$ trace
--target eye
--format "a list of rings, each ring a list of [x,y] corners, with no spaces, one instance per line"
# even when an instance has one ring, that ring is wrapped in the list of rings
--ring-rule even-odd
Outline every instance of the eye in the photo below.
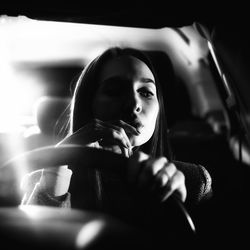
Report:
[[[103,93],[108,96],[113,97],[118,97],[122,96],[125,92],[127,84],[126,80],[122,78],[118,77],[113,77],[106,80],[102,83],[102,89],[101,87],[102,93]]]
[[[143,96],[145,98],[150,99],[155,96],[155,93],[149,89],[147,88],[142,88],[138,90],[138,91],[142,97]]]
[[[106,83],[105,81],[105,85],[104,83],[102,87],[102,92],[106,95],[112,97],[116,97],[121,95],[122,94],[121,87],[119,83],[120,82],[111,81],[107,81]]]
[[[108,85],[103,89],[103,93],[109,96],[112,96],[113,97],[121,95],[121,93],[122,93],[118,87],[119,86],[114,86]]]

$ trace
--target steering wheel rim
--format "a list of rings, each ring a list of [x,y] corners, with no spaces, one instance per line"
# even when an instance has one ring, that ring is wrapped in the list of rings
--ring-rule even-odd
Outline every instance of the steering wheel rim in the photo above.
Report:
[[[0,167],[0,171],[7,171],[11,170],[15,172],[18,165],[15,163],[20,162],[27,162],[33,167],[28,172],[34,171],[42,168],[51,167],[57,167],[63,165],[78,164],[80,163],[85,165],[85,166],[103,169],[107,169],[121,175],[125,175],[126,165],[128,159],[127,158],[109,151],[92,148],[76,144],[69,144],[65,145],[61,145],[57,147],[53,146],[49,146],[43,147],[26,152],[19,155],[11,159],[5,163]],[[171,200],[175,205],[179,211],[187,226],[187,229],[191,235],[195,235],[196,231],[194,223],[189,213],[185,207],[183,203],[173,197]],[[101,156],[104,162],[110,162],[107,166],[103,164],[97,164],[100,163],[100,158]],[[119,165],[119,168],[116,166]]]
[[[0,167],[0,172],[3,169],[12,168],[16,168],[17,164],[14,163],[19,162],[27,162],[33,167],[28,171],[34,171],[42,168],[46,168],[46,166],[52,167],[56,167],[62,165],[66,165],[78,163],[83,163],[86,165],[93,165],[97,166],[102,167],[102,165],[97,165],[98,159],[93,156],[99,155],[105,159],[110,159],[112,156],[112,160],[108,166],[109,169],[117,172],[116,164],[121,164],[125,166],[127,158],[109,151],[88,147],[76,144],[65,144],[57,147],[53,146],[48,146],[42,147],[22,153],[14,157],[7,161]]]

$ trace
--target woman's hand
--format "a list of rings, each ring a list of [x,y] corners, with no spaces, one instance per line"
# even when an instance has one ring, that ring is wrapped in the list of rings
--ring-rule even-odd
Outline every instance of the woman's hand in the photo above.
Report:
[[[177,169],[173,163],[168,161],[165,157],[152,158],[148,155],[144,153],[139,151],[134,153],[132,157],[129,158],[128,163],[128,181],[132,188],[136,188],[139,193],[147,197],[149,196],[156,199],[160,202],[164,202],[166,200],[173,194],[179,197],[179,199],[183,202],[185,201],[187,194],[185,183],[185,177],[183,173]]]
[[[129,158],[132,154],[132,147],[129,139],[127,133],[138,135],[138,133],[135,128],[123,121],[122,120],[105,122],[98,119],[94,119],[93,121],[87,124],[71,135],[63,140],[58,144],[78,144],[91,147],[99,148],[111,151],[115,153],[121,154]]]

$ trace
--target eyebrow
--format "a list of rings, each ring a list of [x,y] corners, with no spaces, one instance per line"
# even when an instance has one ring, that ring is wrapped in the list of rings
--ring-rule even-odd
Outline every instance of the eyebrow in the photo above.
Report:
[[[100,83],[102,83],[107,84],[105,83],[110,83],[116,81],[124,81],[129,80],[128,78],[121,76],[112,76],[112,77],[105,79]],[[151,83],[155,85],[155,83],[151,78],[147,78],[143,77],[139,79],[141,80],[140,81],[143,83]]]
[[[151,83],[155,84],[155,82],[150,78],[141,78],[140,80],[144,83]]]
[[[104,84],[103,83],[105,84],[110,83],[108,84],[112,83],[115,83],[115,81],[122,81],[127,80],[125,78],[118,76],[113,76],[109,77],[105,79],[100,83]]]

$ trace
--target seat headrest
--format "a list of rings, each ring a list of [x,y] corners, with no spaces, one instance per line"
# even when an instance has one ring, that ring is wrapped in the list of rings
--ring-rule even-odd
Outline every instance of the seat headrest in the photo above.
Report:
[[[38,125],[42,133],[51,134],[54,132],[54,128],[57,122],[61,115],[66,109],[70,103],[70,98],[66,97],[45,96],[40,97],[37,102],[35,107],[36,111],[36,117]]]

